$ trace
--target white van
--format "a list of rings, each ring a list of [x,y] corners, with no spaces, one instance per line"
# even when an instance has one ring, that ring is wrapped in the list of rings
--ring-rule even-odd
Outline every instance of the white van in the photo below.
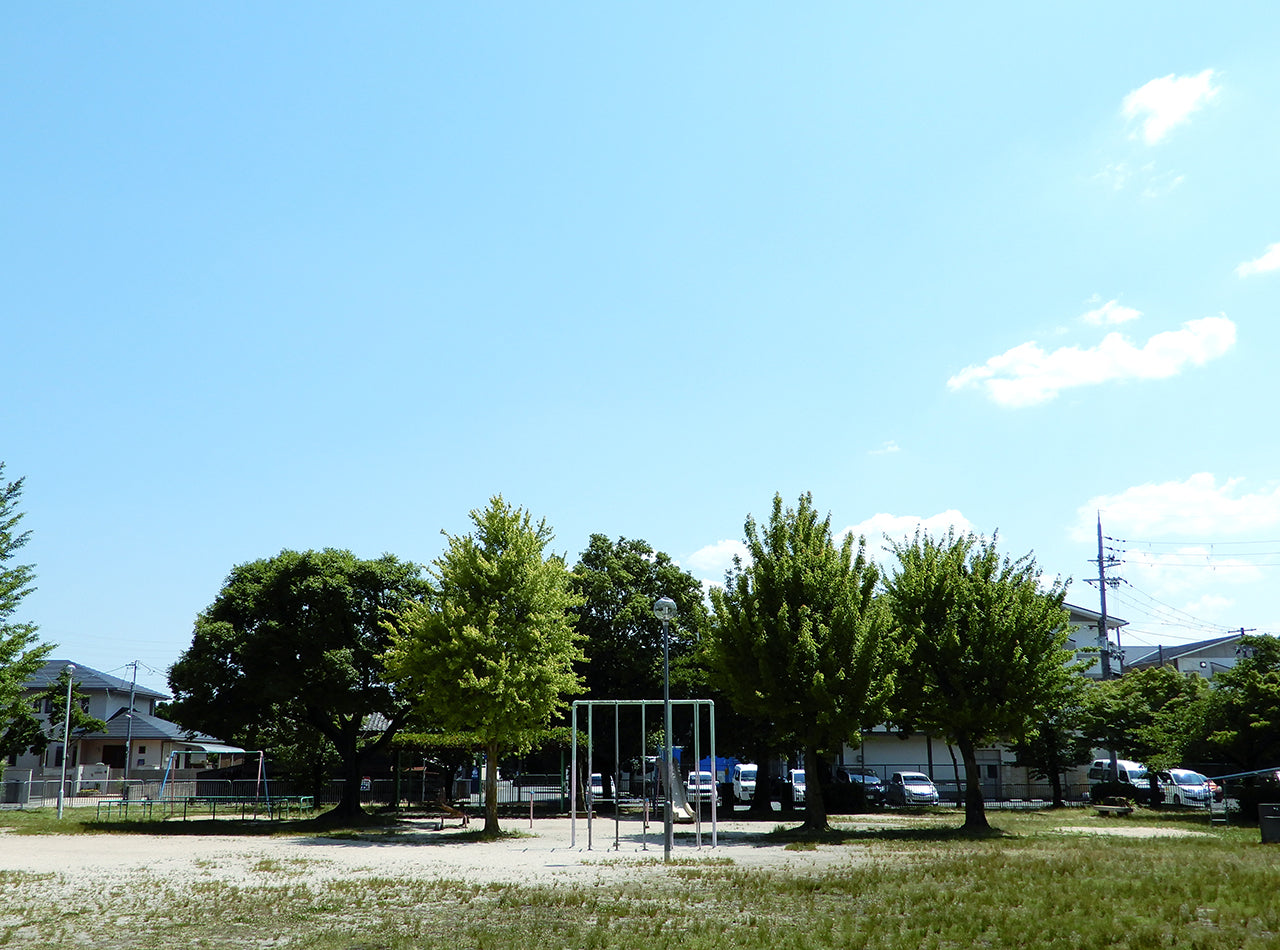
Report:
[[[1118,759],[1116,781],[1134,785],[1148,787],[1148,771],[1144,764],[1129,760]],[[1101,782],[1110,780],[1111,767],[1110,759],[1100,759],[1094,760],[1088,772],[1088,777],[1091,782]]]
[[[740,802],[747,802],[754,796],[757,776],[757,765],[753,763],[739,763],[734,766],[733,773],[733,793],[736,800]]]

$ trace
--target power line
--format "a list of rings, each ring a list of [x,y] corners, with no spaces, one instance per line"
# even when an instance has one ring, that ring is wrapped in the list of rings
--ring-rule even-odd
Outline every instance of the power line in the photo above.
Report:
[[[1130,539],[1114,538],[1107,536],[1106,540],[1125,545],[1167,546],[1182,546],[1195,545],[1209,547],[1239,545],[1280,544],[1280,539],[1237,541],[1192,541],[1188,540],[1178,541],[1165,541],[1150,539]]]

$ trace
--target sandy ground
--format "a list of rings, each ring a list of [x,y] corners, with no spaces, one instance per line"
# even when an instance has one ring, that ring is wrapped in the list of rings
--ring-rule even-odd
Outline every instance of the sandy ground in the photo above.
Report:
[[[293,869],[315,880],[366,876],[539,884],[602,882],[651,870],[660,874],[664,859],[660,824],[654,825],[646,837],[639,822],[623,822],[615,832],[614,821],[596,818],[591,825],[579,818],[575,832],[567,819],[510,820],[502,827],[520,835],[495,841],[464,840],[455,821],[441,831],[427,821],[398,836],[372,834],[355,838],[119,835],[27,836],[0,833],[0,870],[52,873],[81,882],[152,875],[175,883],[211,880],[250,884],[261,880],[263,869]],[[760,838],[775,825],[721,821],[713,844],[710,822],[703,822],[700,846],[693,825],[678,825],[673,860],[680,863],[730,860],[738,867],[785,867],[794,872],[817,872],[836,865],[867,860],[867,849],[847,844],[800,852]]]
[[[47,874],[80,887],[124,879],[153,878],[180,885],[211,881],[250,885],[262,882],[266,872],[298,873],[313,881],[360,878],[370,876],[425,880],[456,880],[470,883],[591,884],[664,872],[660,822],[645,835],[640,821],[625,821],[617,828],[612,820],[596,818],[593,822],[541,819],[505,821],[503,829],[520,835],[490,842],[464,838],[455,821],[443,830],[425,821],[398,835],[371,834],[354,838],[118,835],[28,836],[0,833],[0,870]],[[710,822],[703,822],[700,842],[693,825],[679,824],[672,859],[680,864],[728,861],[740,868],[785,868],[792,873],[811,873],[872,860],[869,847],[848,843],[794,851],[764,837],[773,823],[720,822],[713,842]],[[1063,832],[1126,835],[1197,834],[1181,829],[1116,825],[1063,828]],[[894,821],[869,820],[866,827],[885,827]]]

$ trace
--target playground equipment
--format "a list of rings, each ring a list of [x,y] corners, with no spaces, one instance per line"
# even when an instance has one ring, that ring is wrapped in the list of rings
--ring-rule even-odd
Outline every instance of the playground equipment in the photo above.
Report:
[[[576,845],[578,791],[578,714],[580,706],[586,713],[587,751],[587,775],[594,773],[594,710],[598,707],[612,708],[614,716],[614,740],[613,773],[615,838],[611,848],[620,849],[621,799],[618,778],[621,772],[621,737],[620,708],[638,706],[640,762],[648,762],[646,712],[649,707],[663,708],[664,700],[579,700],[572,703],[571,715],[570,804],[571,826],[571,847]],[[657,805],[657,791],[671,798],[673,810],[677,820],[694,823],[696,846],[702,848],[702,810],[688,802],[684,784],[677,775],[667,774],[665,749],[659,749],[655,758],[655,777],[659,786],[652,789],[649,768],[642,768],[641,797],[632,801],[643,807],[641,850],[648,850],[649,816],[648,806],[651,800]],[[693,759],[695,767],[701,759],[701,721],[704,708],[709,712],[710,734],[710,759],[715,763],[715,702],[705,699],[671,700],[671,707],[691,708],[693,716]],[[593,848],[594,803],[588,790],[587,813],[587,849]],[[711,848],[718,846],[716,795],[710,797]]]

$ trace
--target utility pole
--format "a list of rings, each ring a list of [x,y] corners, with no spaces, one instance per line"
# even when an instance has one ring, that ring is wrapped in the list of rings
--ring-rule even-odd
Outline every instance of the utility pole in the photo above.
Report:
[[[126,751],[123,778],[126,785],[129,777],[132,754],[132,742],[133,720],[136,690],[137,669],[140,661],[134,660],[131,665],[133,670],[127,718],[126,741]],[[127,791],[123,793],[127,795]]]
[[[1106,567],[1117,567],[1120,563],[1120,559],[1105,552],[1099,511],[1097,523],[1098,576],[1096,580],[1100,594],[1100,619],[1098,631],[1098,645],[1100,650],[1102,679],[1106,680],[1112,678],[1111,659],[1111,646],[1109,637],[1106,594],[1107,588],[1120,586],[1121,578],[1107,578]],[[1091,579],[1090,583],[1096,582]]]
[[[1112,677],[1111,662],[1111,648],[1108,627],[1106,592],[1108,586],[1119,586],[1120,578],[1107,578],[1105,568],[1119,566],[1120,559],[1104,552],[1100,515],[1098,511],[1097,525],[1098,567],[1097,582],[1100,594],[1100,617],[1098,633],[1098,641],[1101,657],[1101,673],[1103,681]],[[1110,781],[1116,781],[1118,776],[1118,758],[1114,749],[1110,749]]]

